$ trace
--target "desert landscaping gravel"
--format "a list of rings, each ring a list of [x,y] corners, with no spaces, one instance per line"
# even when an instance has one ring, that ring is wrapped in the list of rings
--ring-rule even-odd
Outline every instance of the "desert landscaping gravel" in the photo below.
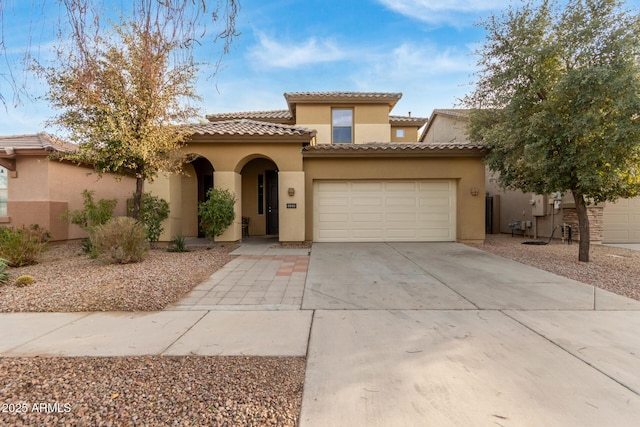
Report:
[[[484,244],[470,246],[544,270],[562,276],[601,288],[633,299],[640,300],[640,251],[597,244],[591,245],[590,254],[590,263],[578,262],[578,250],[579,246],[577,241],[570,245],[556,239],[547,245],[527,245],[522,242],[536,240],[516,236],[512,237],[506,234],[500,235],[487,235]],[[539,239],[545,242],[549,239]]]
[[[238,246],[232,245],[194,248],[188,252],[179,253],[158,249],[150,250],[146,259],[142,262],[122,265],[101,263],[83,254],[79,242],[52,245],[40,258],[37,265],[7,269],[12,278],[9,283],[17,277],[26,274],[34,277],[36,283],[23,287],[12,285],[0,286],[0,312],[74,312],[97,311],[152,311],[161,310],[169,304],[178,300],[233,258],[228,254]]]
[[[61,358],[40,357],[36,358],[0,358],[0,406],[0,425],[15,426],[295,426],[299,417],[306,359],[300,358],[235,357],[157,357]]]

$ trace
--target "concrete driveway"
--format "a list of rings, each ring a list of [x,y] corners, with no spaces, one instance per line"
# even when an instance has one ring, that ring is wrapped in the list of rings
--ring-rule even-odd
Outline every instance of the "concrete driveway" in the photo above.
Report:
[[[406,426],[423,425],[444,426],[567,426],[638,425],[640,412],[640,303],[456,243],[329,244],[316,242],[313,247],[302,304],[303,310],[314,310],[308,353],[308,362],[300,426]]]

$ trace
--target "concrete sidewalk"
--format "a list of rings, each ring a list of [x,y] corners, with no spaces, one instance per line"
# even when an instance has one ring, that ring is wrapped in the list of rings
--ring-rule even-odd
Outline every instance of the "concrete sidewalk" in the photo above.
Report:
[[[300,426],[476,425],[529,426],[566,426],[637,425],[640,414],[640,302],[623,297],[474,249],[454,243],[339,244],[314,244],[310,259],[308,249],[282,249],[267,245],[243,245],[236,254],[237,258],[168,310],[152,313],[0,313],[0,327],[4,332],[0,350],[2,356],[63,355],[68,356],[205,355],[307,356],[307,367]]]

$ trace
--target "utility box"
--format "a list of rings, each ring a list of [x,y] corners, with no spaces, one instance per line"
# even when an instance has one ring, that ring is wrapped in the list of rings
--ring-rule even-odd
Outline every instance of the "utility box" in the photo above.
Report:
[[[546,215],[546,207],[548,202],[547,195],[535,194],[531,200],[532,208],[532,215],[538,217]]]

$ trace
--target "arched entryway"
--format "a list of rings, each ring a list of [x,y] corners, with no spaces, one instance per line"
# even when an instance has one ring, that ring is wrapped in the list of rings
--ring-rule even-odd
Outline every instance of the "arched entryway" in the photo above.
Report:
[[[193,168],[197,182],[196,215],[197,217],[197,206],[208,199],[207,195],[209,190],[214,187],[214,168],[208,159],[199,156],[194,158],[190,163]],[[206,237],[200,226],[200,219],[198,215],[197,224],[197,233],[198,237]]]
[[[277,165],[270,159],[260,157],[249,160],[241,169],[242,183],[242,217],[249,220],[248,232],[250,236],[279,235],[279,229],[278,173]]]

